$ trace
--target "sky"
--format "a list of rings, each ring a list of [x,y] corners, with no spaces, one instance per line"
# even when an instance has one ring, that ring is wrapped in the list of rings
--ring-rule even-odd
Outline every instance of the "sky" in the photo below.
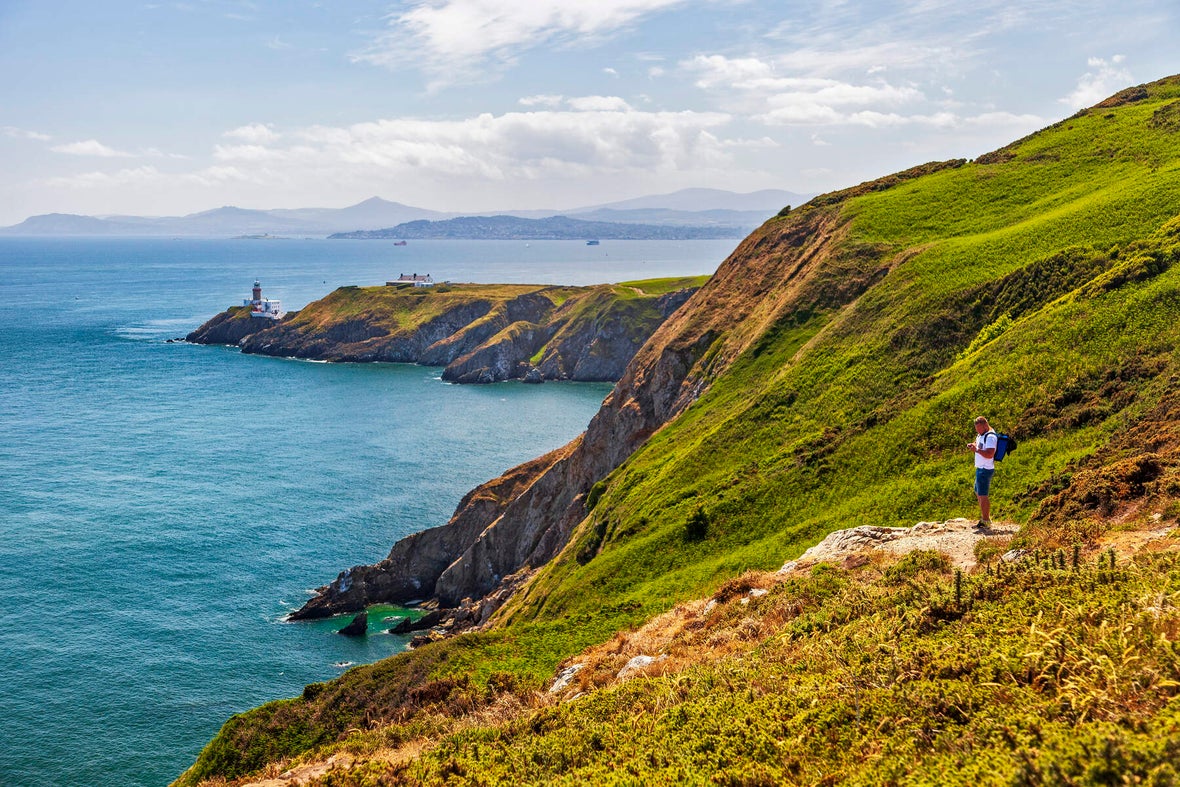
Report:
[[[157,2],[0,0],[0,226],[42,213],[178,215],[229,205],[251,208],[343,207],[373,196],[446,212],[573,208],[698,186],[744,192],[770,188],[809,193],[841,188],[927,161],[975,157],[1061,119],[1125,87],[1180,73],[1180,4],[1173,0],[881,0],[875,3],[846,0],[385,0],[196,0]]]

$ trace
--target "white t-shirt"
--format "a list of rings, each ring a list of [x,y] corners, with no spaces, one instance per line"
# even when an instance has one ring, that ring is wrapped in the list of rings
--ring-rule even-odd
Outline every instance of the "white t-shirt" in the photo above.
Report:
[[[976,439],[976,445],[979,450],[986,450],[990,448],[994,449],[998,447],[998,436],[994,431],[990,431],[982,435],[978,435]],[[994,454],[992,459],[986,458],[976,451],[975,456],[975,468],[994,469]]]

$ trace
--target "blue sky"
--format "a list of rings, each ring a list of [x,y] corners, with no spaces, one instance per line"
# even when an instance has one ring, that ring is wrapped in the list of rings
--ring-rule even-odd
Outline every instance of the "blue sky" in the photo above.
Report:
[[[253,208],[344,206],[374,195],[422,207],[459,211],[573,207],[698,186],[744,191],[773,187],[808,193],[842,187],[929,160],[976,156],[1090,105],[1121,88],[1180,72],[1180,5],[1173,0],[1025,0],[923,0],[764,2],[753,0],[442,0],[325,2],[220,0],[146,3],[0,1],[0,226],[40,213],[176,215],[230,204]]]

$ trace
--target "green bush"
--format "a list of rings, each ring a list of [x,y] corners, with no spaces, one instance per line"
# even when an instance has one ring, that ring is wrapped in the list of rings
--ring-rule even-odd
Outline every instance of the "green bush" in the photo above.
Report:
[[[708,535],[710,522],[710,518],[703,506],[698,505],[685,522],[684,531],[684,535],[685,539],[691,542],[700,541],[704,540]]]
[[[897,584],[918,576],[925,572],[940,574],[949,574],[952,568],[950,560],[944,553],[928,550],[916,550],[905,555],[895,564],[886,569],[884,576],[886,582]]]

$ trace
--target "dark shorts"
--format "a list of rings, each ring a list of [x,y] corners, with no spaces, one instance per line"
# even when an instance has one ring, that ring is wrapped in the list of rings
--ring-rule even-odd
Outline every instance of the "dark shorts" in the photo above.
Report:
[[[974,488],[976,496],[988,496],[992,477],[995,469],[977,468],[976,471]]]

